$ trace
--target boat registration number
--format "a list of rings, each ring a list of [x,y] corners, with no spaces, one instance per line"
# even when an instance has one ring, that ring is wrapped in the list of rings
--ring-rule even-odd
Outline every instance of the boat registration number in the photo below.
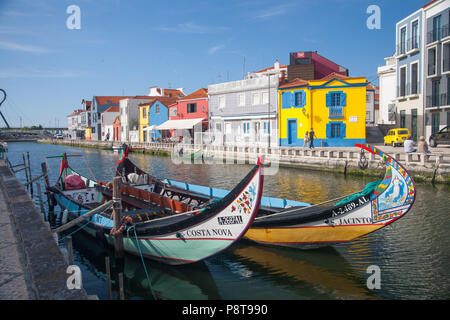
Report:
[[[344,205],[332,210],[332,217],[334,217],[345,214],[365,204],[370,200],[364,196],[359,198],[358,198],[354,201],[347,203]]]

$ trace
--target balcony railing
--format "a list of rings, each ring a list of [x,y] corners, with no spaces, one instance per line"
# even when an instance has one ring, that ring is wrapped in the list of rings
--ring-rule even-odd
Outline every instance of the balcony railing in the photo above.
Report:
[[[443,93],[439,95],[428,95],[426,98],[426,107],[430,108],[431,107],[438,107],[450,105],[450,95],[447,94],[447,93]]]
[[[397,97],[406,97],[410,92],[410,83],[407,83],[403,86],[397,86]]]
[[[339,106],[332,106],[334,107],[329,107],[329,118],[333,118],[334,119],[339,118],[343,118],[343,107]]]
[[[417,37],[412,37],[408,39],[403,43],[401,42],[396,46],[397,50],[397,55],[401,55],[406,54],[411,51],[417,49],[419,49],[420,45],[420,36],[415,36]]]
[[[440,28],[434,29],[428,32],[427,35],[427,44],[434,43],[432,42],[438,41],[450,35],[449,27],[448,23]]]

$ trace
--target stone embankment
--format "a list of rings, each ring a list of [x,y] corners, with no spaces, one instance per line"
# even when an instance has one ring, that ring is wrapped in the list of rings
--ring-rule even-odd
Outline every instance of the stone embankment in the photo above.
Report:
[[[130,149],[134,152],[171,156],[176,159],[178,151],[183,148],[183,162],[191,161],[195,163],[234,162],[240,163],[253,162],[258,156],[263,155],[268,166],[293,167],[324,171],[337,172],[352,175],[382,176],[385,172],[379,168],[383,167],[379,157],[365,152],[364,156],[367,160],[369,166],[364,170],[360,169],[359,165],[362,156],[359,148],[353,147],[331,148],[316,148],[312,149],[292,147],[230,146],[199,145],[164,143],[128,143]],[[384,152],[388,153],[406,167],[416,182],[428,182],[450,184],[450,148],[435,148],[429,156],[418,153],[407,154],[403,152],[403,148],[395,148],[388,146],[376,146]],[[121,142],[92,141],[76,140],[39,140],[38,142],[64,145],[78,147],[112,150],[120,147]],[[194,159],[185,156],[191,154],[202,156]]]

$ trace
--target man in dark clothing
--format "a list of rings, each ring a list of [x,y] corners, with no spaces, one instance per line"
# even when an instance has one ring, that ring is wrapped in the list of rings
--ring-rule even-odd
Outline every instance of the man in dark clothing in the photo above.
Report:
[[[311,131],[309,133],[309,148],[314,148],[313,141],[314,143],[314,137],[318,138],[315,135],[314,130],[313,132],[313,128],[311,128]]]

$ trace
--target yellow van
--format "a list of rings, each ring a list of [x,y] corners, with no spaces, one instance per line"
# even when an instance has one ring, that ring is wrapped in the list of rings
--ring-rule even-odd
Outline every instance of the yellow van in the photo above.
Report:
[[[405,128],[395,128],[397,129],[392,129],[388,131],[387,135],[384,138],[384,145],[391,145],[394,147],[398,145],[402,145],[405,140],[407,139],[410,134],[409,129]]]

